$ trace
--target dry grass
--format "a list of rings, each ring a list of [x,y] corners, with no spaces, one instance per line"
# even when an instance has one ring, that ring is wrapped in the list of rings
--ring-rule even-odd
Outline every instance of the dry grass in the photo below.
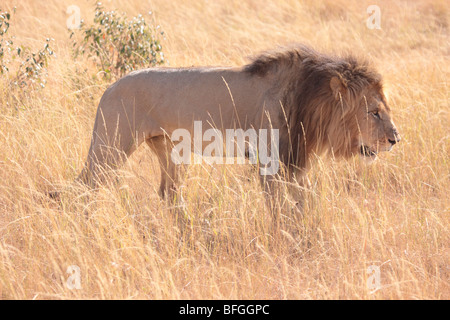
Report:
[[[68,187],[81,169],[87,152],[96,106],[107,84],[93,80],[88,74],[95,72],[82,61],[73,62],[66,26],[66,9],[73,1],[47,0],[44,7],[39,1],[6,1],[2,8],[18,7],[13,31],[18,41],[33,46],[49,36],[55,38],[57,56],[51,63],[49,84],[43,91],[9,91],[3,78],[0,85],[0,299],[116,298],[188,299],[449,299],[449,195],[450,190],[449,153],[449,7],[447,1],[375,1],[382,10],[382,30],[369,30],[365,23],[369,1],[237,1],[106,1],[107,7],[125,10],[131,15],[151,11],[168,36],[163,48],[171,66],[243,64],[246,56],[281,44],[305,42],[320,50],[341,52],[347,50],[370,57],[384,75],[389,86],[395,121],[403,136],[402,142],[369,168],[356,162],[336,162],[320,159],[309,175],[312,184],[304,216],[296,218],[289,202],[279,209],[285,220],[280,231],[271,232],[264,200],[256,178],[247,166],[191,166],[180,194],[185,201],[176,209],[156,197],[159,175],[155,159],[145,147],[139,150],[120,174],[124,182],[118,187],[105,187],[95,194],[81,188],[74,192],[67,192],[59,204],[46,197],[45,192],[55,186]],[[366,286],[369,265],[380,266],[382,288],[373,294]],[[68,290],[66,268],[77,264],[81,270],[81,290]],[[92,17],[92,2],[78,1],[84,17]]]

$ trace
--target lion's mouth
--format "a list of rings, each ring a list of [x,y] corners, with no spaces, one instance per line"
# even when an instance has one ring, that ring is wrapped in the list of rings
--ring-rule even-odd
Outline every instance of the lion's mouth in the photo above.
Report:
[[[371,148],[365,145],[361,145],[360,150],[360,154],[365,157],[375,157],[377,156],[377,152],[374,151],[370,149]]]

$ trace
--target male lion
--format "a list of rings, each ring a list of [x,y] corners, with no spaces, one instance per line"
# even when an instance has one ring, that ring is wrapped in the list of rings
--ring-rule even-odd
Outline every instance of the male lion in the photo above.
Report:
[[[289,180],[304,175],[310,165],[310,155],[330,152],[335,158],[346,158],[357,154],[367,159],[375,159],[379,151],[389,151],[400,137],[391,119],[390,109],[383,94],[381,76],[365,62],[361,62],[351,56],[343,58],[321,54],[303,45],[264,53],[243,67],[160,68],[152,68],[133,72],[122,78],[107,89],[100,101],[94,126],[92,140],[85,167],[77,179],[93,187],[103,180],[105,171],[119,167],[144,140],[158,157],[161,167],[161,182],[159,191],[162,196],[173,195],[177,181],[177,166],[171,159],[172,142],[168,138],[176,129],[183,128],[193,133],[194,121],[202,121],[204,130],[211,126],[221,129],[279,129],[279,159],[285,169],[283,177]],[[261,177],[265,190],[272,193],[274,180],[279,174]]]

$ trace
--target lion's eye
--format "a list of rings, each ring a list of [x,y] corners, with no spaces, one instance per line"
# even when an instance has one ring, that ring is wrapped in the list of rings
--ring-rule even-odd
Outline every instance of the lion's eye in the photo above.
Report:
[[[378,110],[377,110],[370,112],[375,118],[380,119],[380,115]]]

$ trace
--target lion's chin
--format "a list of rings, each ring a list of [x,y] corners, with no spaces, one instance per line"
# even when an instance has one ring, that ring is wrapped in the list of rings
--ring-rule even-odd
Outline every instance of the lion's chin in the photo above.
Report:
[[[377,156],[377,152],[374,151],[369,147],[365,145],[361,145],[360,148],[360,154],[359,152],[360,157],[364,160],[365,163],[370,164],[376,160],[378,155]]]

